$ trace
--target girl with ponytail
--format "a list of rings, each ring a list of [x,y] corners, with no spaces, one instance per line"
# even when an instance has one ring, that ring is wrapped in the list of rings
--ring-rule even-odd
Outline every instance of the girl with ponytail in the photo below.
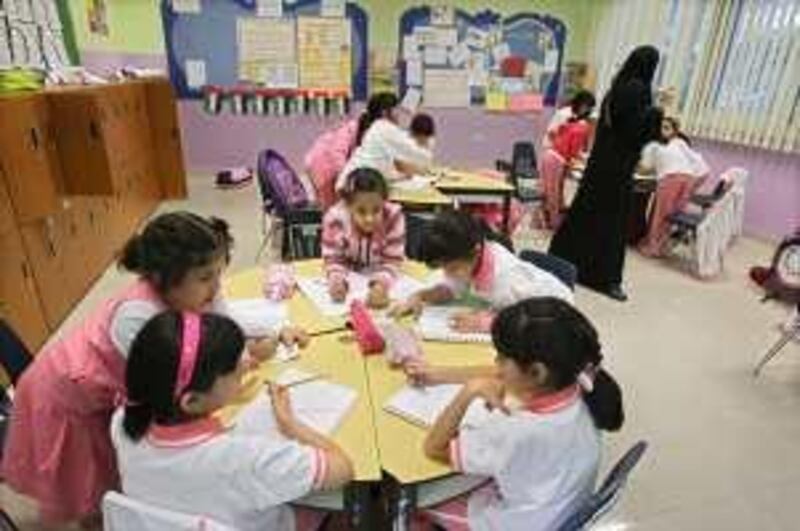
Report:
[[[13,489],[38,501],[44,523],[55,525],[91,518],[97,514],[103,494],[117,486],[117,472],[108,429],[115,402],[125,394],[124,377],[126,362],[133,339],[149,318],[166,309],[181,311],[225,310],[219,296],[220,278],[229,260],[232,243],[227,224],[220,219],[203,217],[189,212],[171,212],[156,217],[126,244],[119,260],[120,267],[139,277],[104,303],[84,321],[39,353],[18,384],[2,465],[2,476]],[[275,337],[251,341],[249,353],[258,358],[270,357],[278,343]],[[285,341],[305,340],[304,335],[289,327],[280,334]]]
[[[419,313],[425,304],[443,304],[466,295],[470,292],[489,306],[488,310],[465,312],[454,316],[452,327],[459,332],[488,332],[496,312],[518,301],[531,297],[541,297],[550,296],[572,301],[572,292],[553,275],[517,257],[509,249],[511,245],[507,238],[493,232],[482,220],[463,211],[444,211],[435,217],[423,234],[421,245],[422,260],[431,268],[442,268],[444,275],[443,282],[417,293],[391,310],[394,315],[399,316],[409,313]]]
[[[286,388],[270,387],[270,400],[264,393],[257,397],[238,415],[236,424],[226,427],[215,413],[238,396],[243,369],[242,356],[245,345],[244,332],[229,318],[218,314],[166,311],[148,321],[133,342],[126,371],[127,403],[114,415],[111,425],[111,437],[115,448],[123,491],[130,497],[178,512],[207,515],[241,530],[306,528],[293,525],[294,513],[286,504],[319,489],[341,487],[353,478],[351,462],[335,443],[298,421],[292,411]]]
[[[417,174],[426,173],[432,162],[432,135],[428,135],[419,142],[398,124],[397,108],[399,103],[397,96],[392,93],[378,93],[371,97],[364,113],[360,116],[356,138],[356,147],[345,166],[339,174],[335,188],[340,195],[346,187],[348,175],[357,168],[368,168],[375,169],[385,177],[390,184],[398,179],[405,178],[405,174]],[[396,167],[403,168],[403,175]]]
[[[600,431],[620,430],[624,420],[621,390],[613,378],[602,367],[601,348],[597,332],[585,316],[568,303],[554,298],[535,298],[522,301],[500,311],[492,326],[492,340],[498,355],[493,368],[454,369],[417,367],[412,370],[413,381],[420,383],[466,382],[461,391],[439,417],[425,439],[424,451],[431,458],[445,462],[462,472],[490,477],[495,485],[447,503],[430,511],[427,516],[440,523],[459,521],[472,529],[495,529],[527,531],[556,529],[592,494],[600,460]],[[483,402],[484,406],[471,405],[476,401]]]

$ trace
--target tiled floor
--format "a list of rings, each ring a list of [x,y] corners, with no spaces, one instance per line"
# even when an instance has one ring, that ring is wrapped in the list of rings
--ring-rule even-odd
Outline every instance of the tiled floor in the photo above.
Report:
[[[681,530],[792,530],[800,528],[800,373],[800,344],[793,344],[755,381],[750,373],[755,360],[776,337],[776,325],[788,317],[788,309],[772,304],[760,304],[759,294],[748,285],[745,272],[751,264],[768,262],[773,246],[744,238],[730,251],[724,276],[711,282],[699,282],[677,270],[630,253],[627,270],[627,286],[632,297],[630,303],[620,304],[579,289],[578,304],[592,319],[602,333],[607,365],[624,387],[628,420],[621,433],[607,436],[607,462],[615,459],[639,438],[650,442],[650,449],[634,475],[617,510],[603,524],[604,529]],[[256,187],[223,192],[213,189],[209,176],[192,178],[190,202],[165,205],[164,209],[182,207],[226,218],[231,224],[237,241],[231,272],[253,267],[261,236]],[[68,327],[128,279],[111,267],[64,325]],[[23,521],[24,529],[35,529],[29,505],[0,487],[2,504]]]

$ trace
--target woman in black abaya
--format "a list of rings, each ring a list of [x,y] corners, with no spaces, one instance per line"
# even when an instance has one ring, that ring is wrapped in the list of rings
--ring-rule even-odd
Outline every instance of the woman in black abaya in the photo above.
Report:
[[[593,147],[578,191],[566,217],[552,240],[549,252],[572,262],[578,269],[578,279],[581,284],[621,301],[628,299],[622,287],[626,239],[626,230],[632,196],[633,174],[643,146],[657,136],[662,114],[653,104],[651,86],[659,58],[659,52],[652,46],[640,46],[632,52],[616,75],[602,103]]]

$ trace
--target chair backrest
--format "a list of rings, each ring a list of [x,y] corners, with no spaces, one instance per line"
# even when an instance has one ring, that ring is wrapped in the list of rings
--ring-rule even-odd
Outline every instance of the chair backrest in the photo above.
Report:
[[[522,250],[519,254],[520,258],[552,274],[572,290],[574,290],[574,286],[577,279],[577,268],[571,263],[559,257],[534,250]]]
[[[537,160],[535,148],[533,142],[516,142],[513,147],[512,156],[512,166],[511,170],[512,178],[515,182],[519,179],[534,179],[538,177]]]
[[[16,384],[23,371],[28,367],[32,360],[32,356],[27,347],[7,322],[0,318],[0,366],[5,370],[9,377],[12,384]]]
[[[645,441],[639,441],[624,454],[622,458],[618,461],[606,477],[600,488],[574,513],[559,527],[558,531],[578,531],[589,528],[612,509],[620,498],[623,489],[626,484],[631,472],[641,459],[648,446]]]
[[[108,531],[236,531],[235,529],[200,515],[189,515],[160,508],[129,498],[118,492],[110,491],[104,495],[102,506],[103,516],[103,530]]]
[[[257,164],[257,175],[262,201],[262,207],[268,213],[274,213],[281,217],[285,216],[287,212],[297,209],[308,207],[312,202],[303,183],[295,171],[282,155],[270,149],[259,152]]]

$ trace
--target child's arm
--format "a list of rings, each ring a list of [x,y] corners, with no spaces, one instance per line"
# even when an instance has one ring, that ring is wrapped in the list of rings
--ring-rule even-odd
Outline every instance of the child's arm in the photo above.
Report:
[[[476,398],[483,398],[486,402],[488,407],[507,411],[503,402],[504,390],[499,380],[495,378],[480,378],[469,381],[454,399],[439,416],[428,434],[424,443],[424,452],[429,458],[450,464],[450,442],[457,437],[460,424],[471,402]]]
[[[413,171],[415,173],[424,173],[431,166],[433,158],[432,151],[425,147],[420,146],[406,131],[397,126],[387,127],[382,129],[382,138],[390,150],[394,159],[398,160],[404,164],[404,169]]]
[[[264,361],[273,357],[280,342],[288,346],[296,345],[303,349],[306,348],[310,341],[307,331],[300,327],[289,325],[285,325],[276,334],[257,339],[249,339],[246,343],[250,356],[258,361]]]
[[[323,221],[323,226],[321,244],[321,251],[325,274],[333,300],[344,300],[348,291],[347,280],[349,270],[345,247],[340,243],[344,236],[344,228],[342,222],[334,217],[330,211]]]
[[[452,290],[446,284],[441,284],[417,292],[408,299],[400,303],[390,310],[390,316],[399,317],[410,314],[418,315],[422,310],[423,306],[427,304],[444,304],[453,300],[454,296]]]
[[[283,386],[271,385],[269,389],[273,410],[279,429],[284,436],[295,440],[302,444],[316,448],[324,452],[326,465],[325,474],[321,486],[321,490],[330,490],[342,487],[354,479],[354,470],[351,460],[335,442],[297,420],[292,413],[288,390]]]
[[[496,376],[497,370],[494,366],[473,366],[475,367],[435,366],[429,365],[423,362],[409,362],[404,365],[404,371],[411,385],[420,386],[454,383],[465,383],[470,380],[477,378],[490,378]]]

